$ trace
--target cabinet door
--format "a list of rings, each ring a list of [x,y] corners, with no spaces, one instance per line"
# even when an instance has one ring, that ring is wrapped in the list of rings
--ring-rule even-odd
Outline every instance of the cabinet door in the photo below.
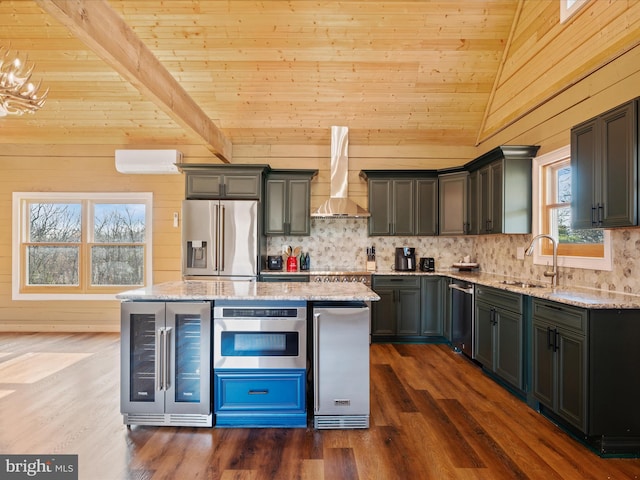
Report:
[[[432,236],[438,234],[438,182],[437,178],[430,178],[428,179],[420,179],[416,181],[416,193],[417,197],[416,208],[416,230],[415,234],[422,236]]]
[[[455,173],[457,174],[444,175],[439,177],[439,235],[460,235],[467,234],[467,210],[468,172]]]
[[[286,180],[282,179],[270,179],[266,181],[265,210],[265,235],[285,235],[286,211]]]
[[[305,179],[292,179],[288,181],[287,209],[288,207],[288,226],[287,230],[289,235],[307,236],[310,235],[310,181]]]
[[[397,296],[399,305],[397,321],[397,329],[396,333],[399,335],[419,335],[421,326],[420,293],[420,289],[397,289]]]
[[[165,407],[164,392],[158,390],[160,367],[159,363],[160,331],[165,325],[165,304],[161,302],[124,302],[121,306],[121,412],[130,414],[141,413],[164,413]]]
[[[503,230],[503,217],[504,207],[503,203],[504,181],[504,172],[502,162],[498,161],[491,164],[490,169],[491,180],[490,183],[490,214],[489,218],[490,222],[490,233],[501,233]]]
[[[476,301],[475,314],[475,359],[488,369],[493,369],[493,335],[494,311],[493,307],[483,302]]]
[[[477,171],[469,173],[468,184],[467,211],[468,219],[466,234],[476,234],[480,233],[480,216],[479,209],[480,205],[479,196],[479,176]]]
[[[397,179],[393,180],[392,199],[392,208],[393,212],[391,229],[392,235],[415,235],[415,208],[416,198],[414,189],[415,185],[414,180]]]
[[[596,180],[595,175],[597,156],[596,123],[595,119],[575,127],[571,131],[571,163],[572,181],[571,190],[572,196],[571,211],[573,228],[582,229],[595,227],[596,207],[594,200],[596,196]]]
[[[551,325],[533,320],[533,327],[532,352],[532,392],[535,398],[541,403],[550,408],[554,408],[555,390],[555,353],[553,347],[553,342],[552,335],[554,335]]]
[[[491,170],[489,166],[486,166],[479,170],[477,183],[478,191],[477,195],[478,199],[478,220],[479,224],[478,229],[479,233],[491,233],[492,210],[491,207]]]
[[[396,331],[396,322],[397,310],[395,289],[376,287],[374,291],[380,296],[380,300],[376,302],[372,302],[372,325],[371,329],[372,335],[395,335]]]
[[[601,199],[598,205],[598,225],[605,227],[633,226],[637,224],[637,149],[637,140],[635,127],[637,115],[635,100],[605,114],[599,118],[602,150],[602,159],[600,169],[595,175],[601,177]]]
[[[569,334],[559,329],[557,337],[557,371],[558,379],[557,402],[557,413],[584,432],[586,431],[586,346],[585,337]]]
[[[523,389],[523,325],[522,316],[505,310],[498,310],[497,322],[495,325],[495,341],[494,356],[495,373],[518,389]]]
[[[260,199],[261,175],[257,173],[228,173],[224,175],[224,190],[223,194],[225,198],[259,199]]]
[[[439,336],[443,335],[443,288],[445,279],[438,277],[423,277],[421,280],[421,335],[428,336]]]
[[[370,217],[368,223],[370,236],[384,236],[392,234],[392,219],[391,215],[392,189],[392,184],[391,180],[385,179],[372,179],[368,181],[369,195],[369,203]]]
[[[219,173],[186,173],[186,199],[203,199],[220,198],[222,194],[223,189],[222,185],[223,181],[223,176]]]
[[[451,279],[442,277],[442,294],[443,330],[443,335],[450,343],[452,339],[452,299],[451,290],[448,285],[451,283]]]
[[[209,414],[211,410],[211,401],[210,397],[211,387],[210,381],[211,343],[211,302],[168,302],[166,306],[166,316],[168,355],[168,372],[167,377],[170,381],[166,389],[166,399],[165,408],[167,413],[196,414]]]

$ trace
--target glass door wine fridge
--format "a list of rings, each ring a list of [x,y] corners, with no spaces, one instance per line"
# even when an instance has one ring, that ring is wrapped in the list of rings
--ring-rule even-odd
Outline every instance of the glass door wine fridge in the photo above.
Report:
[[[124,302],[122,306],[121,331],[121,411],[125,425],[212,426],[211,391],[211,302]]]

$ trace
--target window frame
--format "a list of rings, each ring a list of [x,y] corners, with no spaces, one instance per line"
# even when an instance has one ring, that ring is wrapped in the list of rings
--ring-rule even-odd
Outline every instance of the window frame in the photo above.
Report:
[[[567,22],[571,18],[588,3],[589,0],[572,0],[570,4],[568,0],[560,0],[560,23],[563,24]]]
[[[543,226],[546,219],[546,209],[542,208],[547,188],[546,180],[543,169],[549,164],[570,158],[570,145],[563,147],[533,159],[532,168],[532,182],[533,186],[532,193],[533,217],[532,232],[533,236],[543,233]],[[558,254],[558,265],[564,267],[612,271],[613,267],[611,234],[609,230],[603,229],[604,257],[568,256]],[[533,261],[534,265],[552,265],[552,254],[544,252],[543,242],[536,242],[534,250]]]
[[[14,192],[12,207],[12,300],[114,300],[117,293],[127,289],[127,286],[92,286],[90,281],[91,247],[102,245],[104,242],[89,242],[86,229],[93,228],[93,220],[83,206],[83,218],[82,223],[83,233],[79,247],[79,280],[81,291],[77,288],[63,285],[25,286],[26,264],[26,235],[28,231],[29,214],[25,207],[31,202],[48,202],[94,204],[136,203],[145,205],[145,223],[144,254],[143,286],[131,286],[136,289],[153,283],[152,258],[153,194],[149,192],[115,192],[111,193],[89,192]],[[128,246],[129,242],[121,245]]]

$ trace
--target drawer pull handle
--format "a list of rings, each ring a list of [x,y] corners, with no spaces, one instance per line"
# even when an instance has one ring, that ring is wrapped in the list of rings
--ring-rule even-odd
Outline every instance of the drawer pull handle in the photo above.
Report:
[[[261,390],[249,390],[248,393],[250,395],[266,395],[270,392],[269,391],[268,389],[265,389]]]

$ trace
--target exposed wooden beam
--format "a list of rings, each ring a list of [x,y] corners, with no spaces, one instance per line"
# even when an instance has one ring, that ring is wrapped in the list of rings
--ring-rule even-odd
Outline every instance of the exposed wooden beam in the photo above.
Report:
[[[219,129],[126,23],[108,4],[106,0],[36,0],[37,4],[46,12],[66,27],[72,34],[83,42],[122,76],[181,126],[202,139],[209,150],[224,162],[229,163],[232,157],[232,143]]]

